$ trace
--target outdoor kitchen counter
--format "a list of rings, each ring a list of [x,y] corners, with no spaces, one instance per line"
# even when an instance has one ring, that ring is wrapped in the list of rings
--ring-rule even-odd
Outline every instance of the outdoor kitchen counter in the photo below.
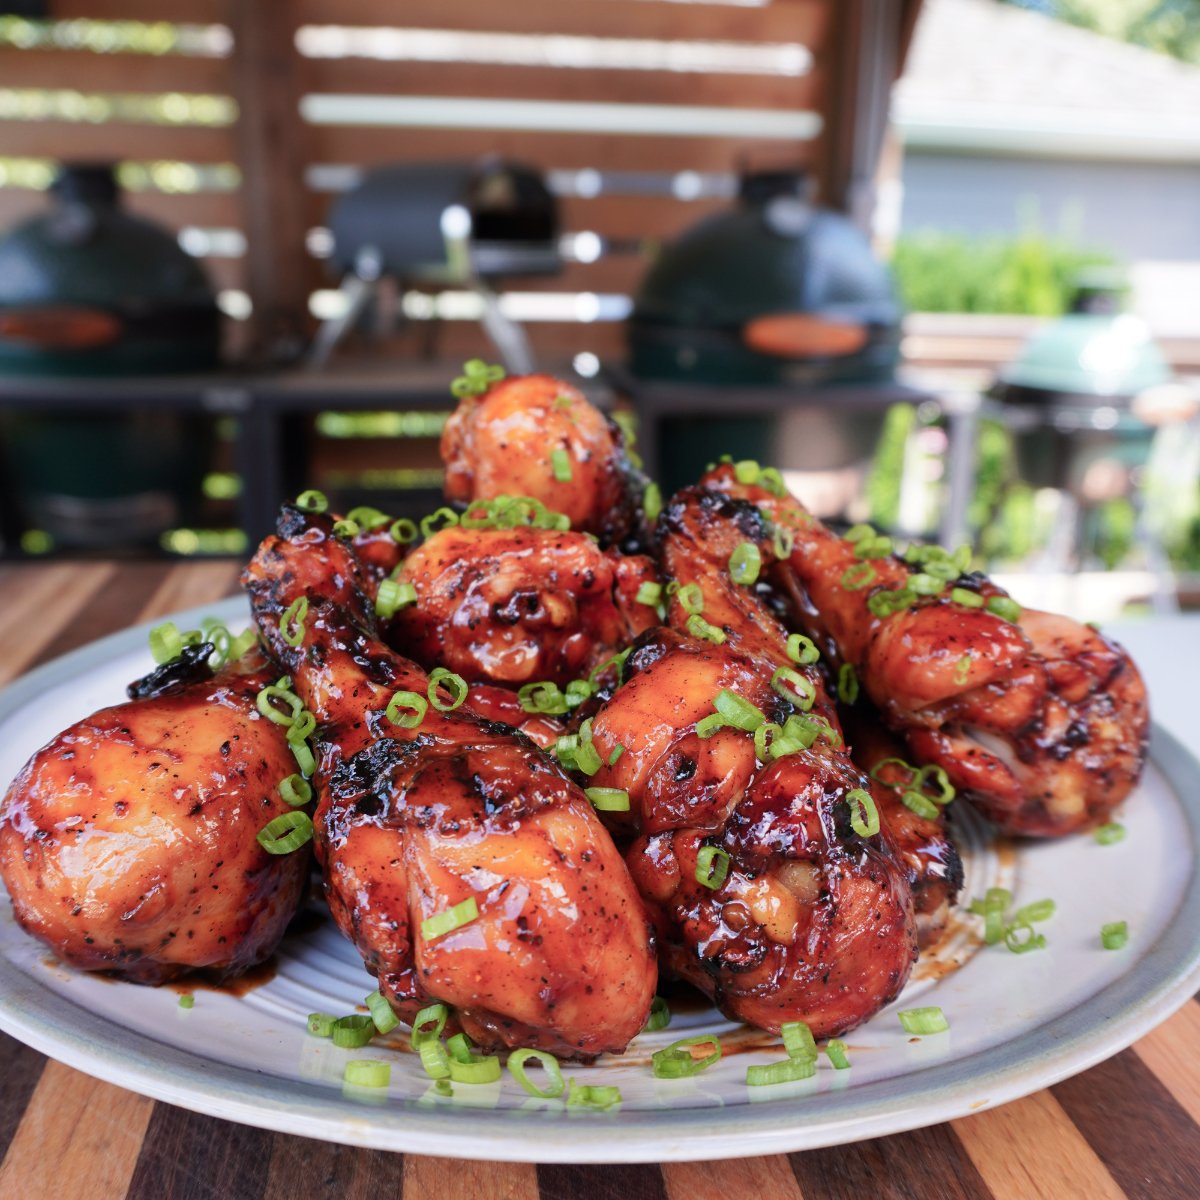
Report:
[[[1175,1200],[1200,1194],[1200,1002],[1192,1000],[1157,1030],[1106,1062],[1033,1096],[947,1124],[848,1146],[776,1157],[690,1164],[586,1166],[541,1166],[461,1162],[343,1147],[224,1122],[157,1102],[81,1075],[0,1034],[0,1196],[8,1200],[294,1200],[373,1200],[377,1198],[499,1200],[768,1200],[805,1197],[1005,1198],[1010,1197]],[[92,563],[0,566],[0,685],[54,657],[131,624],[234,593],[239,566],[232,562],[175,565]],[[1200,707],[1194,700],[1200,657],[1200,617],[1121,627],[1119,635],[1147,667],[1158,718],[1192,747],[1200,745]]]

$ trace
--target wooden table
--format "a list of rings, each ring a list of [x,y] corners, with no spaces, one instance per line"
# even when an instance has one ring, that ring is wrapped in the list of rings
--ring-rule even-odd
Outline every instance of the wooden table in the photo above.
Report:
[[[1011,1197],[1176,1200],[1200,1196],[1200,1002],[1193,1000],[1157,1030],[1100,1066],[1028,1098],[940,1126],[838,1148],[766,1158],[691,1164],[584,1166],[480,1164],[354,1149],[227,1123],[163,1104],[86,1077],[0,1034],[0,1197],[9,1200],[400,1200],[716,1200],[864,1200],[874,1197],[1004,1199]],[[240,565],[230,562],[176,565],[92,563],[0,567],[0,685],[38,664],[124,626],[233,593]]]

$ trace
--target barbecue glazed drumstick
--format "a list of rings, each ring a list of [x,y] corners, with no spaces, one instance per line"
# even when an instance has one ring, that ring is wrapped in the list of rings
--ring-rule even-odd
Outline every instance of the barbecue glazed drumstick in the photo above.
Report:
[[[549,509],[567,515],[572,529],[597,535],[605,546],[622,543],[640,533],[640,508],[646,481],[630,462],[621,429],[592,406],[577,389],[546,374],[507,378],[493,385],[482,395],[466,395],[445,426],[440,451],[446,465],[445,494],[449,500],[463,503],[505,495],[534,497]]]
[[[429,702],[430,677],[374,638],[359,566],[327,517],[285,510],[278,535],[264,541],[245,576],[259,632],[317,722],[315,843],[334,920],[355,943],[395,1011],[409,1021],[432,999],[452,1005],[470,1038],[487,1047],[528,1046],[584,1058],[623,1048],[645,1023],[656,981],[653,941],[644,908],[616,851],[584,795],[526,739],[461,707],[443,712]],[[281,636],[280,616],[301,597],[309,603],[298,647]],[[479,914],[440,936],[424,924],[460,904]],[[434,690],[446,707],[454,696]]]
[[[626,825],[639,834],[626,858],[655,919],[664,966],[701,988],[729,1016],[776,1032],[784,1022],[804,1020],[818,1038],[835,1035],[862,1023],[900,992],[917,957],[911,900],[903,872],[880,836],[856,833],[847,796],[867,783],[842,750],[835,711],[815,670],[787,660],[786,635],[747,586],[730,582],[728,559],[744,542],[769,555],[766,523],[752,506],[691,488],[674,498],[662,520],[664,566],[681,586],[671,601],[671,624],[698,629],[697,615],[709,626],[705,637],[665,629],[643,636],[626,663],[629,677],[593,718],[591,737],[602,764],[592,783],[625,790],[631,799]],[[719,696],[731,695],[748,707],[743,727],[705,728]],[[756,756],[756,736],[746,728],[760,717],[778,728],[761,733],[765,762]],[[724,879],[710,879],[709,858],[728,867]],[[797,739],[788,753],[773,757],[789,736]],[[780,665],[795,674],[776,678]]]
[[[0,807],[0,865],[18,923],[75,968],[108,971],[139,983],[159,984],[198,968],[217,976],[233,976],[266,959],[274,951],[296,909],[309,871],[308,852],[273,857],[258,844],[257,835],[272,819],[290,810],[276,788],[296,767],[282,730],[256,711],[256,694],[275,677],[256,651],[213,675],[203,663],[214,649],[204,643],[133,688],[147,697],[104,709],[72,725],[39,751],[17,776]]]
[[[782,490],[738,481],[734,465],[709,472],[705,484],[758,505],[795,544],[786,562],[772,569],[772,577],[793,599],[794,619],[820,645],[832,663],[853,665],[863,688],[891,728],[905,735],[914,761],[943,767],[959,794],[971,800],[1006,833],[1037,836],[1066,834],[1103,823],[1137,783],[1144,763],[1149,721],[1146,691],[1134,663],[1119,646],[1069,618],[1019,608],[1001,589],[937,547],[912,547],[903,560],[870,531],[854,539],[837,537]]]

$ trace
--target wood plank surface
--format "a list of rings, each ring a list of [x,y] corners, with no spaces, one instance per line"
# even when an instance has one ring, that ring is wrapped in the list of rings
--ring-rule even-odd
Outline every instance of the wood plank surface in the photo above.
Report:
[[[15,49],[4,47],[0,49],[0,78],[6,88],[61,89],[129,94],[171,92],[226,94],[231,88],[230,60],[226,58],[177,54],[161,55],[122,53],[99,53],[83,50],[55,49]]]

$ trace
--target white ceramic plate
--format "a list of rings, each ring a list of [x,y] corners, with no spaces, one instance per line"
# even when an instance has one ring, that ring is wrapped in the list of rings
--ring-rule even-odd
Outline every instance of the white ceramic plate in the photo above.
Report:
[[[1116,846],[1100,847],[1090,836],[1014,847],[990,841],[981,824],[961,810],[956,822],[967,868],[966,898],[997,882],[1012,888],[1018,903],[1052,896],[1059,911],[1043,928],[1049,948],[1019,956],[979,944],[975,918],[961,917],[935,956],[922,962],[900,999],[848,1037],[852,1069],[835,1072],[823,1057],[814,1079],[752,1090],[744,1085],[746,1066],[783,1057],[773,1039],[699,1009],[678,1014],[669,1031],[639,1037],[624,1056],[566,1070],[584,1082],[617,1084],[624,1103],[604,1114],[528,1099],[511,1078],[438,1097],[399,1032],[352,1052],[305,1034],[308,1012],[351,1013],[373,986],[354,949],[326,922],[289,936],[280,950],[276,975],[241,996],[199,988],[192,1010],[180,1009],[176,992],[107,981],[61,967],[15,925],[7,902],[0,912],[0,1027],[48,1055],[121,1086],[225,1119],[351,1144],[490,1160],[606,1162],[708,1159],[790,1151],[871,1137],[950,1119],[1030,1093],[1114,1054],[1165,1018],[1200,987],[1200,884],[1194,868],[1200,836],[1200,765],[1169,735],[1156,730],[1147,777],[1121,813],[1129,836]],[[30,754],[71,721],[123,698],[125,684],[150,668],[143,627],[119,633],[37,670],[0,694],[0,784],[6,785]],[[681,1035],[719,1031],[726,1054],[713,1068],[690,1080],[656,1081],[648,1068],[651,1051]],[[391,1062],[391,1084],[385,1093],[342,1088],[343,1065],[350,1056]],[[895,1011],[917,1005],[940,1005],[951,1023],[948,1033],[913,1040],[901,1030]],[[237,625],[247,608],[237,599],[178,616],[182,628],[209,612]],[[1129,923],[1129,945],[1116,953],[1100,948],[1100,925],[1123,918]]]

